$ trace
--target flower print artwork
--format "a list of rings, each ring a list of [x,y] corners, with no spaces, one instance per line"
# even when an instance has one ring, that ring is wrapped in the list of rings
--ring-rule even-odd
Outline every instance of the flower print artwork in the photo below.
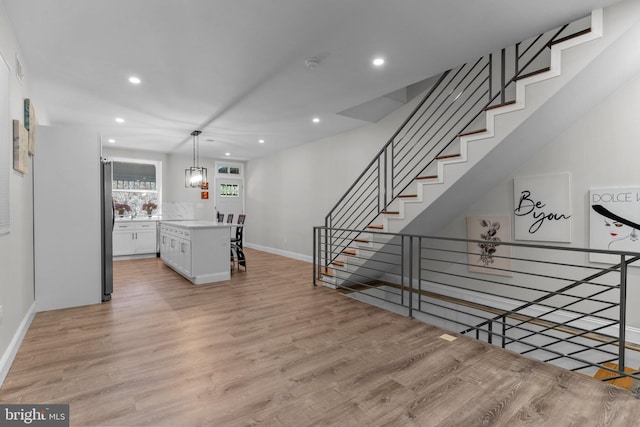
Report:
[[[500,222],[494,220],[493,222],[482,219],[479,224],[486,230],[480,234],[481,239],[485,240],[485,242],[477,243],[480,249],[480,259],[484,266],[488,266],[494,263],[494,255],[501,240],[497,235],[498,231],[500,228]]]
[[[511,267],[511,246],[502,244],[511,240],[511,224],[509,216],[469,216],[467,219],[467,238],[474,241],[468,243],[467,247],[469,271],[505,276],[512,276]]]

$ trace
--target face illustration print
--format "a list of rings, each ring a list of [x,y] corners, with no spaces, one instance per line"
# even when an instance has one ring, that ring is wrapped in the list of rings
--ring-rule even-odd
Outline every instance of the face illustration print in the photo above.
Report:
[[[638,241],[638,231],[634,228],[628,226],[616,221],[611,221],[604,218],[604,225],[606,230],[610,237],[607,249],[611,249],[612,243],[628,239],[633,242]]]
[[[629,249],[624,245],[623,241],[634,242],[638,241],[638,229],[640,229],[640,225],[633,222],[608,210],[601,205],[593,205],[592,208],[598,213],[603,216],[603,231],[606,232],[606,237],[603,236],[603,240],[608,241],[607,249],[615,249],[622,250]],[[622,242],[618,245],[615,245],[616,242]],[[620,247],[621,245],[626,247],[624,248]]]

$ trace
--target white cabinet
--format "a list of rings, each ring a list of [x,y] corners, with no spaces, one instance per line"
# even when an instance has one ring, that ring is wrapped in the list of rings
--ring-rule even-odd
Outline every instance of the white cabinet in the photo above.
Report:
[[[115,221],[113,233],[113,256],[156,253],[157,240],[156,221]]]
[[[113,231],[113,256],[134,254],[134,239],[133,224],[129,223],[120,223],[116,222]]]
[[[160,223],[160,251],[161,259],[170,267],[195,284],[208,283],[230,279],[230,265],[229,261],[230,241],[230,226],[207,221],[170,221]]]

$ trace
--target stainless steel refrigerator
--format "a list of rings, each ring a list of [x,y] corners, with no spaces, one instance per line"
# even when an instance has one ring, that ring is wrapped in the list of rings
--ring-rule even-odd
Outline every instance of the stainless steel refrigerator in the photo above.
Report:
[[[112,198],[112,163],[103,158],[101,162],[101,260],[102,299],[102,302],[111,300],[111,295],[113,291],[113,245],[112,234],[115,220],[113,199]]]

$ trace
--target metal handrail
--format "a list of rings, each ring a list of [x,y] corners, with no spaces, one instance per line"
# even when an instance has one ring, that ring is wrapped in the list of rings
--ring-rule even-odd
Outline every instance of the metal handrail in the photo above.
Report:
[[[507,102],[514,84],[520,77],[540,68],[543,55],[555,41],[560,40],[577,25],[582,25],[580,20],[538,35],[531,39],[501,50],[498,55],[490,54],[471,62],[442,73],[427,93],[325,216],[325,227],[336,228],[364,228],[369,225],[401,194],[442,155],[446,152],[462,133],[478,120],[487,108]],[[327,268],[345,246],[335,243],[344,237],[343,233],[325,236],[324,249]],[[508,56],[513,58],[512,70],[506,70]],[[494,72],[494,68],[499,68],[500,72]]]
[[[626,326],[628,265],[640,265],[640,252],[607,250],[501,241],[499,246],[510,246],[513,254],[500,256],[502,260],[515,261],[506,269],[493,269],[500,272],[508,271],[512,276],[491,276],[470,271],[471,261],[481,254],[474,248],[485,240],[371,231],[371,242],[378,242],[379,248],[366,248],[375,255],[361,256],[357,253],[349,257],[345,265],[332,265],[332,271],[323,270],[326,235],[341,232],[348,236],[361,230],[323,227],[314,227],[314,285],[326,283],[349,292],[355,298],[396,306],[405,314],[442,327],[438,322],[446,322],[444,327],[465,335],[474,331],[477,338],[485,338],[488,342],[577,371],[593,374],[593,370],[602,369],[612,373],[607,382],[620,377],[640,380],[640,371],[623,372],[630,349],[637,350],[636,363],[640,356],[640,343],[629,343],[626,338]],[[598,266],[587,261],[589,254],[616,255],[620,261],[613,265]],[[511,294],[503,307],[473,302],[478,299],[493,301]],[[461,292],[472,296],[467,300],[452,296]],[[617,362],[618,370],[604,363]]]

